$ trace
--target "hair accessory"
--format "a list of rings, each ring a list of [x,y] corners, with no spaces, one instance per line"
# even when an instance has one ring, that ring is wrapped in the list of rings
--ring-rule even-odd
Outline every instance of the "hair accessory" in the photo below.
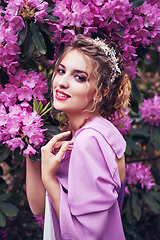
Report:
[[[102,40],[97,37],[98,38],[90,40],[94,43],[94,44],[102,49],[108,58],[110,58],[110,60],[112,64],[112,69],[111,74],[112,72],[111,83],[115,80],[116,76],[117,78],[120,74],[121,76],[121,71],[118,65],[118,58],[116,56],[116,52],[114,48],[112,47],[111,49],[105,42],[105,40]]]

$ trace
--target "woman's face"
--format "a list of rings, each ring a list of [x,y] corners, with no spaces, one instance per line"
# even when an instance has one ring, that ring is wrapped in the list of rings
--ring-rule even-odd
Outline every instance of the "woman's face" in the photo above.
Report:
[[[53,105],[57,110],[64,111],[67,115],[72,113],[75,114],[82,114],[86,110],[90,110],[93,103],[93,97],[96,91],[95,88],[95,79],[92,73],[93,69],[90,58],[87,56],[76,50],[72,50],[64,57],[57,69],[55,75],[53,82]],[[86,78],[89,76],[89,79]],[[90,72],[90,77],[89,75]]]

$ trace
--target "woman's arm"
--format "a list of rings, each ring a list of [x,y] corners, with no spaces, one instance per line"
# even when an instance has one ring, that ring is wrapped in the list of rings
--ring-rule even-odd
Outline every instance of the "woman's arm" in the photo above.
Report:
[[[45,190],[44,186],[42,182],[41,173],[41,163],[39,162],[32,163],[27,154],[26,161],[26,191],[28,200],[31,210],[32,211],[34,215],[39,215],[44,213],[45,207]]]
[[[69,130],[68,132],[61,133],[53,137],[46,145],[41,148],[41,154],[42,158],[41,159],[42,163],[41,167],[42,175],[42,181],[51,199],[58,217],[59,217],[59,213],[60,195],[60,187],[58,182],[56,178],[56,172],[58,171],[60,163],[64,154],[67,150],[71,150],[69,146],[69,144],[73,144],[73,142],[72,141],[68,141],[64,142],[65,141],[59,141],[63,138],[65,138],[70,134]],[[59,149],[57,155],[54,155],[57,150],[57,145]]]

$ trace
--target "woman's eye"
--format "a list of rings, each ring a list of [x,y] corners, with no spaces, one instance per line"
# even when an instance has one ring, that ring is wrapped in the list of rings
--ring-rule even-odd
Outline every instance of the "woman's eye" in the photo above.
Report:
[[[76,74],[75,76],[76,80],[83,82],[87,81],[86,80],[86,77],[85,77],[81,75]]]
[[[58,70],[57,68],[57,73],[62,74],[66,73],[65,72],[65,70],[60,68]]]

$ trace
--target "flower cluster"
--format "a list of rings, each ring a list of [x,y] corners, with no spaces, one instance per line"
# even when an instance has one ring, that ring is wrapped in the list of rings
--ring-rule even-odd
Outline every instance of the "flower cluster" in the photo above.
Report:
[[[152,125],[154,125],[159,126],[160,122],[160,96],[156,95],[151,99],[147,99],[147,101],[145,98],[142,104],[144,105],[140,106],[141,116],[143,119],[144,117],[144,122],[148,122]]]
[[[40,21],[38,22],[44,23],[44,17],[47,17],[48,15],[46,11],[48,7],[48,3],[44,1],[40,0],[37,1],[33,0],[11,0],[9,1],[4,1],[8,3],[6,9],[0,8],[0,62],[0,66],[3,68],[7,69],[7,73],[9,74],[11,73],[15,74],[16,70],[17,69],[14,68],[19,66],[18,59],[19,61],[19,55],[21,52],[18,46],[17,47],[18,37],[18,32],[22,30],[25,25],[24,19],[34,19],[34,22]]]
[[[119,117],[117,112],[115,112],[114,117],[112,121],[112,122],[121,133],[122,135],[126,135],[130,130],[131,129],[131,125],[132,121],[128,115],[128,112],[130,111],[127,111],[123,113],[127,116],[125,117],[126,116],[121,116]]]
[[[11,148],[11,151],[13,151],[18,147],[22,150],[23,148],[23,155],[26,156],[27,154],[31,154],[31,155],[36,153],[36,150],[33,148],[37,148],[44,142],[44,138],[43,133],[45,130],[40,128],[43,124],[42,122],[42,118],[38,115],[36,111],[32,112],[28,112],[26,108],[19,104],[12,106],[9,107],[9,109],[8,114],[3,104],[0,104],[0,141],[2,141],[7,147]],[[25,145],[25,141],[28,144],[26,149],[24,150]]]
[[[47,12],[46,11],[48,7],[49,4],[45,1],[41,0],[11,0],[9,1],[5,11],[5,20],[9,22],[9,26],[13,29],[18,31],[22,30],[23,26],[25,26],[24,21],[24,19],[34,19],[34,22],[38,21],[42,23],[44,23],[44,18],[48,16]]]
[[[130,164],[126,164],[126,178],[128,186],[133,185],[141,184],[141,187],[142,189],[145,188],[147,192],[149,190],[156,184],[152,182],[152,177],[150,169],[150,167],[147,167],[140,162],[138,164],[134,163]],[[127,186],[126,192],[129,194],[129,191]]]
[[[41,127],[43,125],[42,118],[38,115],[36,111],[32,112],[32,108],[29,103],[32,99],[40,101],[45,101],[44,95],[48,90],[46,86],[46,82],[42,80],[43,78],[42,74],[38,74],[34,72],[27,74],[25,70],[19,68],[15,75],[10,75],[9,81],[4,89],[1,86],[0,91],[0,139],[7,147],[11,147],[12,152],[18,147],[22,150],[23,148],[23,155],[30,154],[35,154],[36,150],[33,148],[38,148],[44,141],[43,132],[46,130],[42,130]],[[25,143],[28,145],[24,151]]]
[[[122,50],[122,56],[124,60],[125,66],[125,72],[134,79],[136,72],[135,68],[137,64],[137,60],[136,50],[140,44],[145,47],[151,43],[159,41],[160,32],[159,23],[160,11],[158,3],[151,4],[149,0],[144,2],[141,6],[134,9],[131,6],[133,5],[127,0],[110,0],[106,1],[102,0],[91,0],[93,1],[85,0],[72,0],[74,1],[68,0],[63,1],[61,0],[53,0],[55,7],[53,13],[54,17],[56,15],[60,18],[60,22],[57,24],[55,23],[50,25],[50,31],[53,31],[54,39],[60,44],[62,41],[65,44],[71,40],[77,33],[82,33],[87,36],[91,36],[91,33],[98,32],[99,28],[104,34],[107,40],[116,41]],[[58,50],[57,48],[54,54],[57,54]]]
[[[26,74],[26,70],[20,68],[16,71],[16,75],[9,75],[9,83],[6,84],[6,85],[4,90],[1,86],[0,91],[0,102],[2,102],[6,108],[14,105],[17,101],[17,98],[20,102],[25,100],[29,102],[33,99],[36,100],[41,101],[45,101],[44,95],[48,90],[46,86],[46,81],[43,81],[43,73],[38,74],[35,72],[31,72],[28,74]]]
[[[34,224],[38,224],[43,230],[44,226],[44,219],[45,215],[43,213],[42,215],[36,216],[34,214],[34,218],[35,217],[37,222]]]
[[[0,67],[7,69],[7,73],[15,73],[15,67],[18,67],[19,65],[18,61],[20,52],[19,48],[16,43],[17,43],[18,39],[17,35],[15,35],[15,32],[13,28],[6,22],[5,23],[5,19],[2,20],[4,21],[0,21]]]

